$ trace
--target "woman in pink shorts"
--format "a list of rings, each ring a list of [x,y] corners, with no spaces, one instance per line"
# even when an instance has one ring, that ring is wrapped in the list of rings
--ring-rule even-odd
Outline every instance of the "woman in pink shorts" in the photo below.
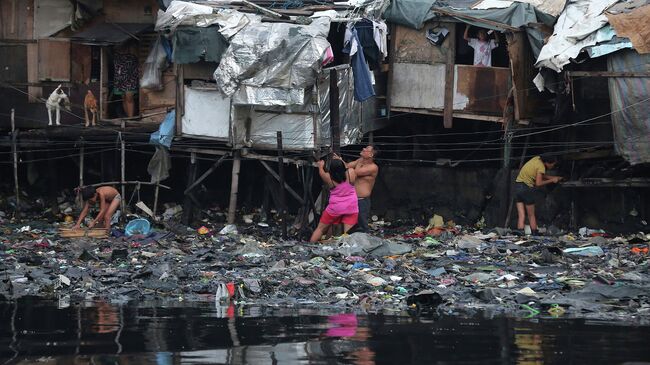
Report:
[[[319,173],[323,181],[331,187],[330,191],[329,204],[323,212],[318,226],[313,233],[309,242],[316,242],[322,237],[324,232],[333,224],[343,224],[345,233],[353,226],[357,223],[358,215],[358,201],[356,192],[353,184],[356,176],[353,168],[346,170],[345,163],[339,159],[333,159],[330,164],[329,172],[325,172],[324,167],[324,161],[318,161]]]

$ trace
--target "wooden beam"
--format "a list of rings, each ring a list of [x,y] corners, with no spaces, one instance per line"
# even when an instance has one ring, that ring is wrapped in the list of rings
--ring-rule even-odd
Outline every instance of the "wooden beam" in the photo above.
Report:
[[[452,28],[446,39],[447,41],[447,48],[446,46],[447,55],[445,75],[445,86],[444,97],[443,122],[444,128],[452,128],[453,124],[453,109],[454,105],[453,101],[454,97],[455,69],[456,28],[455,24],[452,24]],[[435,85],[431,86],[435,88]]]
[[[505,30],[516,31],[520,31],[520,28],[513,27],[505,24],[479,18],[463,14],[440,8],[432,7],[431,10],[437,13],[444,15],[473,21],[474,22],[489,25],[496,28]]]
[[[620,72],[598,71],[567,71],[568,77],[610,77],[614,78],[618,77],[645,78],[650,78],[650,72]]]
[[[493,122],[502,122],[502,116],[485,115],[466,113],[454,111],[453,113],[453,117],[458,118],[474,120],[488,121]],[[423,109],[400,107],[392,107],[390,111],[394,111],[418,114],[432,115],[443,116],[443,110],[427,109]]]
[[[214,164],[204,173],[187,188],[185,189],[184,194],[185,196],[189,193],[204,180],[212,173],[216,170],[217,167],[221,165],[226,158],[230,156],[229,154],[224,154],[224,155],[214,162]]]
[[[284,187],[290,194],[292,196],[298,201],[302,204],[304,204],[304,201],[302,197],[285,182]],[[260,162],[265,168],[278,182],[280,181],[280,177],[268,164],[268,163],[263,160],[259,160]]]
[[[650,187],[650,178],[634,178],[620,179],[604,178],[587,178],[579,180],[563,182],[559,186],[575,188],[594,187],[644,187],[642,188]]]
[[[110,181],[108,182],[103,182],[92,184],[87,185],[87,186],[92,187],[94,187],[106,185],[156,185],[156,183],[141,181]],[[159,184],[159,186],[166,189],[171,190],[171,187],[161,184]]]

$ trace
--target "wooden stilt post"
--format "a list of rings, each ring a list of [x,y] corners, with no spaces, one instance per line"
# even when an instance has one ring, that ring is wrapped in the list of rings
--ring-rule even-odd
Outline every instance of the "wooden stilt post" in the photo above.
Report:
[[[329,93],[330,103],[330,132],[332,140],[331,144],[333,152],[339,154],[340,152],[340,124],[339,101],[338,74],[336,69],[330,69],[330,89]]]
[[[193,216],[193,210],[194,208],[193,203],[192,194],[191,190],[186,189],[185,197],[183,207],[183,217],[182,215],[183,224],[189,226],[192,220]],[[192,185],[196,179],[197,172],[196,153],[191,151],[190,163],[187,184],[188,188],[192,186]]]
[[[12,107],[11,112],[11,119],[12,141],[13,167],[15,190],[16,208],[15,213],[15,217],[19,219],[20,217],[20,198],[19,189],[18,174],[17,141],[17,132],[15,126],[15,111]]]
[[[233,158],[232,177],[231,181],[230,204],[229,202],[228,218],[227,223],[231,224],[235,223],[237,203],[238,187],[240,167],[241,165],[240,152],[236,150]]]
[[[80,147],[79,168],[79,186],[80,188],[84,186],[84,165],[85,153],[84,148],[85,150],[84,141],[82,137],[80,140]],[[82,200],[80,195],[78,195],[77,198],[77,203],[80,208],[82,207]]]
[[[443,122],[444,128],[452,128],[453,124],[453,105],[455,74],[455,58],[456,54],[455,50],[456,32],[456,27],[455,25],[450,28],[450,35],[447,39],[447,46],[446,50],[447,56],[445,74],[444,104],[443,107]]]
[[[80,141],[80,150],[79,171],[79,186],[82,187],[84,186],[84,169],[85,149],[83,137]]]
[[[125,142],[123,138],[122,132],[118,132],[118,136],[121,144],[121,196],[122,198],[120,203],[121,207],[122,216],[124,217],[126,213],[125,212],[125,175]]]
[[[286,195],[284,187],[285,183],[283,155],[283,139],[281,131],[277,131],[277,138],[278,160],[278,171],[280,186],[280,192],[281,208],[280,214],[282,221],[282,236],[285,240],[287,237],[287,219],[286,215],[287,211],[286,200]]]
[[[339,101],[338,76],[336,69],[332,69],[330,72],[330,124],[331,146],[331,151],[336,154],[340,155],[340,124]],[[325,199],[329,200],[329,188],[323,184],[323,207],[327,205]],[[331,230],[332,234],[335,235],[342,233],[342,226],[336,225],[332,225]],[[327,167],[329,170],[329,164],[332,160],[328,158],[327,163],[328,163]]]

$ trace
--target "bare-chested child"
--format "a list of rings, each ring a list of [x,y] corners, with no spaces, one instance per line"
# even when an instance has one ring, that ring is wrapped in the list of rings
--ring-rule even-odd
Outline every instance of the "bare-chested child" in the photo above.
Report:
[[[103,223],[103,228],[109,231],[112,217],[119,206],[122,198],[118,191],[114,188],[109,186],[101,186],[97,188],[89,187],[85,187],[81,189],[81,194],[84,205],[74,229],[79,229],[84,219],[88,214],[91,205],[94,205],[98,200],[100,205],[100,209],[97,216],[87,227],[92,228],[99,223]]]

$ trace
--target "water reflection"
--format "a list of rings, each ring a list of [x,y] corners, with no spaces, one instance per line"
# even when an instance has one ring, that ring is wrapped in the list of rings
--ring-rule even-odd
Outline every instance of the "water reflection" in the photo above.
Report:
[[[411,364],[430,364],[455,362],[536,364],[545,362],[564,363],[604,363],[650,360],[650,351],[647,346],[648,326],[621,326],[616,324],[578,320],[545,318],[536,320],[522,320],[501,317],[489,318],[480,315],[470,318],[447,317],[421,318],[375,314],[358,314],[347,311],[328,313],[316,310],[278,309],[258,307],[242,309],[232,306],[215,308],[207,303],[186,303],[165,306],[117,305],[106,303],[83,303],[60,307],[51,303],[25,299],[20,304],[0,302],[0,364],[138,364],[149,365],[204,364],[325,364],[338,363],[367,365],[388,363]]]

